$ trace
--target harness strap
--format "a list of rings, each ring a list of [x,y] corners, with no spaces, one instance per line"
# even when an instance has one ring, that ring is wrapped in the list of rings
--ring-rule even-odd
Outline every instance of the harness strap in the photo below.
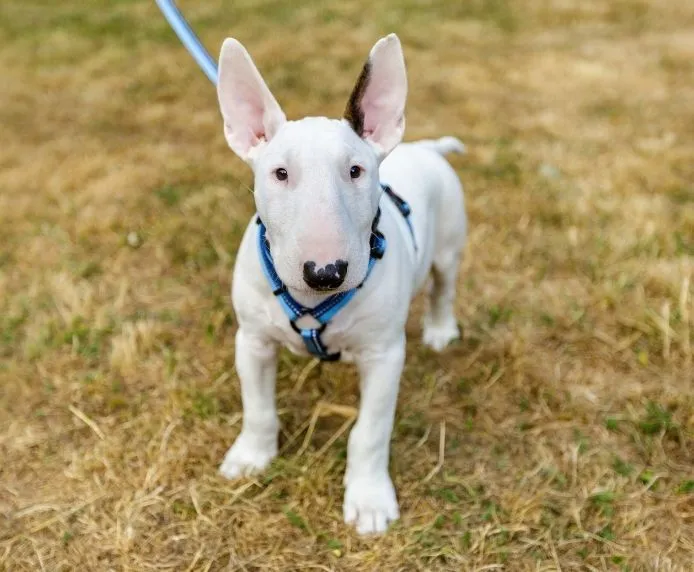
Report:
[[[382,188],[398,209],[407,223],[413,242],[415,251],[417,251],[417,244],[413,226],[410,218],[411,212],[411,207],[404,199],[394,192],[390,186],[386,184],[381,184]]]
[[[263,271],[275,295],[288,318],[291,326],[301,337],[309,353],[324,361],[336,361],[340,359],[340,352],[330,353],[320,337],[329,322],[354,296],[368,278],[377,260],[383,257],[387,244],[384,236],[377,228],[381,214],[380,206],[373,221],[370,242],[370,257],[365,278],[358,286],[350,290],[331,295],[314,308],[307,308],[293,298],[279,277],[274,266],[269,243],[266,237],[266,228],[259,217],[255,218],[258,226],[257,241]],[[409,218],[410,206],[387,185],[382,185],[384,191],[394,203],[406,220],[414,242],[415,238],[413,227]],[[296,323],[300,318],[309,315],[321,325],[316,328],[300,328]]]

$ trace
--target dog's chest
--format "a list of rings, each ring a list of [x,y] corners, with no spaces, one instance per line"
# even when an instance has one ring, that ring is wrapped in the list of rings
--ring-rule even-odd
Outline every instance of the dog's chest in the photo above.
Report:
[[[271,337],[297,356],[310,356],[305,344],[300,336],[292,327],[288,319],[276,299],[271,299],[266,306],[266,310],[271,330]],[[342,312],[327,324],[324,330],[320,335],[322,341],[331,353],[336,352],[342,352],[344,362],[346,357],[345,352],[349,353],[351,343],[350,328],[353,324],[353,320],[350,315],[351,308]],[[304,316],[297,321],[296,326],[300,328],[311,328],[320,326],[311,316]]]

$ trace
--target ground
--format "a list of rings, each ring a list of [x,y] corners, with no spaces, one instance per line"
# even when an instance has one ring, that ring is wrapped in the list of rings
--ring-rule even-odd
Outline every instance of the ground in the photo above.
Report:
[[[403,516],[384,538],[362,539],[341,522],[346,436],[358,398],[355,372],[346,365],[320,364],[283,354],[278,369],[282,456],[259,478],[228,482],[216,470],[240,427],[241,407],[233,360],[234,317],[229,306],[230,275],[242,230],[254,210],[250,172],[225,146],[214,90],[162,19],[153,1],[3,0],[0,4],[0,435],[0,570],[39,570],[691,570],[694,553],[694,367],[692,363],[694,256],[694,6],[691,0],[431,0],[339,1],[240,0],[179,3],[214,55],[228,34],[245,42],[289,116],[340,114],[368,50],[378,37],[396,30],[404,45],[410,80],[407,139],[454,134],[466,142],[469,154],[451,159],[466,187],[470,231],[456,305],[464,337],[439,356],[419,342],[422,299],[416,300],[408,326],[408,351],[393,438],[391,466]]]

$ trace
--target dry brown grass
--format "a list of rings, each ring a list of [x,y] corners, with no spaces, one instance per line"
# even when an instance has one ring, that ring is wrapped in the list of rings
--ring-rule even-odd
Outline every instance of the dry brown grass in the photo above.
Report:
[[[233,364],[234,319],[228,304],[230,273],[242,227],[253,211],[249,171],[225,148],[213,90],[149,1],[0,1],[0,384],[0,570],[691,570],[694,557],[694,413],[692,353],[694,310],[694,6],[690,0],[505,0],[348,2],[267,0],[181,3],[214,52],[227,34],[246,42],[289,115],[338,114],[371,43],[381,34],[397,30],[405,45],[411,85],[408,138],[455,133],[467,143],[471,154],[454,162],[467,188],[471,235],[457,302],[465,338],[439,357],[420,347],[417,303],[408,330],[410,342],[394,434],[392,468],[402,507],[402,520],[383,538],[362,541],[340,521],[346,430],[357,398],[354,372],[344,365],[307,365],[284,353],[278,370],[283,456],[259,479],[228,483],[216,475],[218,463],[239,430],[240,400]]]

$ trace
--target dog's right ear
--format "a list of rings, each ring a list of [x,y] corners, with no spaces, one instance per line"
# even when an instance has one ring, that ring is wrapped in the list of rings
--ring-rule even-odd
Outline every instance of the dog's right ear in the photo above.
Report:
[[[277,132],[287,119],[243,45],[233,38],[227,38],[222,45],[219,64],[217,92],[224,123],[224,133],[230,148],[244,161],[252,163],[258,152]]]

